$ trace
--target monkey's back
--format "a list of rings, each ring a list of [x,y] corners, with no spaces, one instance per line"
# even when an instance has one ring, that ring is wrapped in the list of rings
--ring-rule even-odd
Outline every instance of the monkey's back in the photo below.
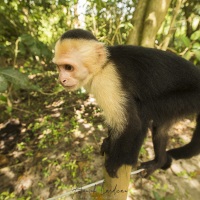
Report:
[[[121,75],[123,86],[132,90],[137,94],[140,99],[152,98],[169,93],[170,92],[175,92],[185,90],[200,90],[200,70],[190,62],[180,57],[173,53],[163,51],[155,49],[135,46],[126,46],[121,45],[117,46],[108,47],[110,54],[110,58],[113,62]]]

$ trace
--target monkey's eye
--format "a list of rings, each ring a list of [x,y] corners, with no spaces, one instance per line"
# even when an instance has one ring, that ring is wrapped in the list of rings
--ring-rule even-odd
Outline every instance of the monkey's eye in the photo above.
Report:
[[[66,65],[64,65],[64,69],[68,71],[73,71],[74,70],[73,66],[72,66],[68,64]]]

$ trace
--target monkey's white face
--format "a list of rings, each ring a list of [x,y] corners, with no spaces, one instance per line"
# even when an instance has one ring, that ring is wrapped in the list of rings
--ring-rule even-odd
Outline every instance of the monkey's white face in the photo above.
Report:
[[[69,91],[76,90],[81,87],[86,85],[93,76],[101,70],[101,68],[107,59],[106,51],[104,45],[94,40],[89,41],[82,39],[77,40],[75,39],[66,39],[61,41],[60,40],[56,43],[55,50],[55,55],[53,61],[57,66],[59,74],[59,81],[65,89]]]
[[[60,59],[57,65],[57,67],[59,74],[58,79],[59,81],[66,90],[69,91],[76,90],[85,85],[85,80],[86,80],[89,74],[87,68],[83,67],[80,62],[76,61],[73,59],[69,57],[67,59],[65,56],[65,59]]]
[[[58,79],[61,84],[67,91],[71,91],[76,90],[85,85],[89,76],[89,72],[87,68],[83,66],[83,64],[80,55],[79,55],[77,50],[71,49],[69,52],[69,50],[65,48],[67,47],[62,45],[58,42],[56,45],[55,51],[55,55],[53,59],[53,61],[57,66],[57,67],[59,74]]]

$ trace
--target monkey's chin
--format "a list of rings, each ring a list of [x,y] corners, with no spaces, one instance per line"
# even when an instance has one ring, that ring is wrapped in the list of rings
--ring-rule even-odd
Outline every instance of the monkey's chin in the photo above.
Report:
[[[80,88],[76,85],[72,86],[66,86],[64,87],[65,91],[69,92],[72,91],[78,90]]]

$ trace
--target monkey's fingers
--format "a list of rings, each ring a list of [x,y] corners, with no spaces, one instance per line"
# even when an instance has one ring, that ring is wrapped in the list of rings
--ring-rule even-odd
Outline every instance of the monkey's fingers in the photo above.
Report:
[[[120,166],[113,162],[109,159],[106,159],[105,164],[105,166],[106,170],[110,177],[114,178],[118,178],[117,173],[118,170]]]
[[[103,157],[105,153],[106,154],[108,155],[110,150],[110,142],[109,138],[105,138],[101,146],[101,148],[100,152]]]

